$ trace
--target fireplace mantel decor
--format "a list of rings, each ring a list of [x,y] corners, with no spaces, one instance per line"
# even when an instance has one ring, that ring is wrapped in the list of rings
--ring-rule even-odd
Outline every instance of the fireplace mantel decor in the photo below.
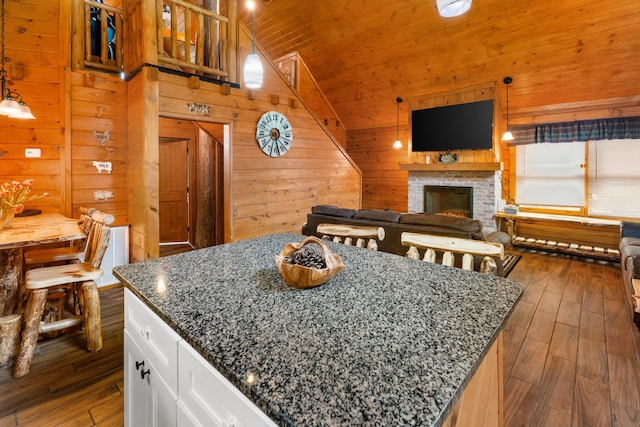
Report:
[[[471,163],[436,163],[424,164],[420,163],[400,164],[400,170],[415,171],[496,171],[501,170],[501,162],[473,162]]]

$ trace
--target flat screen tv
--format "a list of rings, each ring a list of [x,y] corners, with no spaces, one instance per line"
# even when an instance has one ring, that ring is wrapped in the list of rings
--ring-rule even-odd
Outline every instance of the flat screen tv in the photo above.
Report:
[[[412,152],[459,150],[481,150],[492,149],[493,121],[493,100],[481,101],[412,111]]]

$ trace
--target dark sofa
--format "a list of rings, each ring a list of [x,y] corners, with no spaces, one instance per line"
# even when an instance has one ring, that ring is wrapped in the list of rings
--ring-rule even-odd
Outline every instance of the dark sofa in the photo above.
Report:
[[[632,282],[633,279],[640,279],[640,222],[621,221],[620,230],[620,263],[625,289],[625,295],[637,295]],[[634,320],[640,329],[640,313],[637,312],[640,308],[635,307],[640,305],[640,300],[636,300],[635,304],[630,296],[626,301],[631,302],[630,306],[634,315]],[[640,295],[640,288],[638,292]]]
[[[312,212],[307,215],[307,221],[302,228],[302,234],[322,237],[317,231],[317,225],[322,224],[338,224],[362,226],[372,226],[384,228],[386,238],[377,242],[379,251],[405,256],[408,249],[401,244],[401,232],[411,232],[470,239],[491,241],[504,244],[504,233],[496,232],[484,234],[481,221],[466,218],[444,215],[416,213],[403,213],[387,210],[362,210],[348,209],[325,205],[320,205],[312,208]],[[498,267],[497,275],[503,275],[503,268],[501,260],[496,260]]]

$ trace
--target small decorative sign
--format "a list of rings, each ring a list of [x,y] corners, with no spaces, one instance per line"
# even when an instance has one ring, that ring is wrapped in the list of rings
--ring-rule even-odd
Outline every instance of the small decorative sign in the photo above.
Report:
[[[103,145],[110,140],[110,130],[101,133],[96,130],[93,130],[92,133],[94,137],[100,145]]]
[[[110,199],[114,197],[114,196],[113,192],[109,191],[95,191],[93,192],[94,196],[94,199],[96,202],[109,200]]]
[[[207,105],[203,104],[193,103],[188,103],[187,105],[190,113],[198,113],[207,116],[209,115],[211,107]]]
[[[101,174],[103,170],[110,174],[112,170],[112,163],[110,162],[102,162],[94,161],[93,160],[92,165],[97,168],[99,174],[100,173]]]

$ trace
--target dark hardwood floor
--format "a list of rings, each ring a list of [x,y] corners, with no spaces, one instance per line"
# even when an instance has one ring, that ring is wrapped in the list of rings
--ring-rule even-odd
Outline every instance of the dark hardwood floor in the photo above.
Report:
[[[508,278],[524,283],[525,291],[506,327],[504,368],[505,390],[505,425],[509,427],[530,426],[640,426],[640,371],[636,343],[640,341],[640,335],[630,321],[624,305],[620,273],[618,265],[541,253],[525,253]],[[60,337],[39,341],[31,373],[21,379],[13,379],[10,369],[0,369],[0,426],[119,426],[123,424],[123,300],[122,287],[101,290],[104,349],[94,354],[83,351],[84,337],[81,331],[71,331]]]

